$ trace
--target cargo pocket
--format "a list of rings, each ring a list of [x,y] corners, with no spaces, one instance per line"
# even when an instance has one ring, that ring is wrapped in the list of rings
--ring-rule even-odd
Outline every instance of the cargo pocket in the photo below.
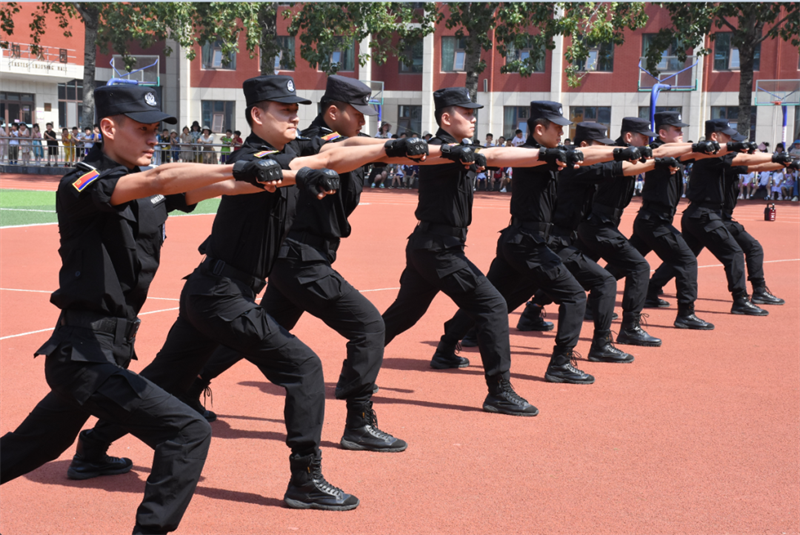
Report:
[[[468,293],[474,291],[477,286],[477,277],[469,267],[464,267],[440,277],[440,285],[443,292],[448,295]]]
[[[713,220],[707,224],[703,228],[704,231],[712,241],[718,244],[725,243],[731,235],[721,220]]]
[[[142,396],[148,386],[146,380],[135,374],[130,372],[118,372],[108,377],[97,389],[95,393],[91,396],[91,400],[99,404],[99,406],[107,406],[109,413],[114,411],[116,405],[126,412],[132,412],[141,404]],[[107,405],[106,401],[112,402],[114,406]]]
[[[342,296],[343,290],[343,281],[339,275],[335,273],[328,273],[320,278],[303,283],[304,287],[311,297],[324,304],[334,303]]]

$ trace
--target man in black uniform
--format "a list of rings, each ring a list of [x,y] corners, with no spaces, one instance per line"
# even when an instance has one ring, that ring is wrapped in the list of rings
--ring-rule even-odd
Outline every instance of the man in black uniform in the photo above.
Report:
[[[267,379],[286,389],[285,419],[292,475],[284,500],[289,507],[335,510],[351,510],[358,506],[358,499],[329,484],[322,475],[319,446],[324,412],[324,383],[320,361],[314,352],[278,324],[253,300],[265,284],[265,278],[271,269],[284,234],[286,214],[293,209],[298,188],[320,198],[338,188],[338,175],[330,170],[315,171],[306,167],[294,172],[305,164],[348,171],[386,154],[381,146],[357,147],[320,153],[320,141],[297,137],[298,105],[311,102],[296,95],[293,80],[287,76],[262,76],[245,81],[246,116],[253,131],[241,149],[232,155],[232,162],[272,159],[283,168],[284,186],[294,179],[298,187],[281,188],[276,192],[222,199],[209,237],[199,248],[207,257],[188,278],[181,295],[179,315],[161,351],[142,374],[171,392],[184,393],[218,346],[225,345],[243,354],[260,369]],[[125,432],[101,420],[93,431],[108,445]]]
[[[723,216],[725,197],[725,185],[727,180],[738,180],[739,166],[753,166],[769,163],[787,164],[792,161],[788,155],[760,153],[756,154],[723,154],[718,157],[696,160],[692,168],[687,195],[691,204],[683,213],[682,222],[683,235],[688,246],[697,257],[705,246],[723,265],[727,276],[728,288],[733,297],[732,314],[767,316],[768,312],[754,305],[748,297],[745,280],[743,251],[726,225]],[[706,139],[726,146],[731,153],[750,149],[743,142],[731,141],[736,132],[723,118],[705,121]],[[673,267],[665,263],[656,270],[651,279],[651,285],[656,291],[664,286],[675,274]]]
[[[694,303],[697,297],[697,260],[681,234],[672,224],[683,189],[683,164],[678,163],[677,172],[669,168],[656,168],[646,173],[642,196],[642,206],[635,220],[630,243],[643,257],[653,250],[666,265],[670,265],[676,274],[678,313],[674,324],[676,328],[703,330],[714,330],[714,325],[697,317],[694,312]],[[682,128],[689,125],[682,122],[679,112],[657,112],[655,116],[655,128],[659,137],[650,145],[655,149],[667,143],[683,143]],[[662,287],[655,287],[651,280],[645,301],[644,308],[663,308],[670,305],[659,297]],[[608,269],[619,278],[625,274],[613,266]]]
[[[502,296],[480,271],[463,253],[467,230],[470,223],[473,197],[472,181],[478,169],[474,165],[466,169],[457,162],[443,167],[420,167],[419,202],[415,214],[420,222],[411,235],[406,250],[407,265],[400,279],[401,287],[395,302],[383,313],[387,345],[399,334],[411,328],[423,315],[438,292],[442,291],[458,305],[466,319],[468,329],[472,322],[476,324],[477,338],[489,392],[483,405],[485,411],[524,416],[535,416],[539,411],[515,392],[510,382],[510,353],[506,304]],[[455,145],[459,139],[472,138],[476,119],[473,111],[483,106],[471,101],[465,88],[445,88],[434,92],[435,117],[440,129],[430,141],[432,154],[434,146],[441,146],[442,150],[465,151],[464,146]],[[563,163],[566,156],[563,151],[521,151],[511,148],[484,148],[490,167],[503,165],[500,160],[494,160],[491,156],[517,153],[523,160],[528,155],[528,166],[549,162],[555,165],[555,158],[560,156]],[[442,359],[434,358],[431,365],[436,368],[463,367],[469,364],[468,360],[452,355],[452,351]]]
[[[744,229],[743,225],[733,219],[733,211],[737,203],[739,191],[738,175],[753,172],[770,171],[784,168],[783,163],[765,163],[761,165],[732,167],[724,172],[724,201],[722,213],[722,219],[725,226],[743,251],[748,276],[753,288],[751,303],[763,305],[783,305],[785,301],[771,294],[766,285],[763,268],[764,253],[761,244]],[[659,270],[659,284],[668,277],[676,276],[676,287],[680,288],[679,282],[681,273],[674,265],[670,270],[664,265]],[[732,135],[731,147],[744,142],[748,138],[737,133]],[[653,290],[656,297],[661,293],[661,286]],[[750,152],[755,152],[755,144],[751,147]],[[695,279],[695,296],[696,294],[696,277]],[[732,158],[733,154],[725,157]]]
[[[661,340],[651,336],[641,328],[640,319],[646,296],[650,270],[649,264],[618,230],[621,215],[632,199],[635,183],[635,175],[629,175],[627,179],[604,182],[598,186],[588,218],[579,225],[578,232],[581,242],[581,246],[589,257],[595,260],[602,258],[610,265],[623,272],[626,277],[625,289],[622,302],[623,310],[622,324],[617,339],[617,343],[644,346],[661,346]],[[621,135],[616,142],[618,146],[626,147],[647,145],[649,138],[658,135],[650,131],[648,122],[642,118],[623,118]]]
[[[300,193],[291,228],[275,263],[261,305],[276,322],[287,330],[292,330],[305,310],[318,317],[348,340],[347,353],[336,390],[336,398],[347,400],[348,416],[341,444],[345,449],[396,452],[406,450],[407,443],[379,430],[371,399],[374,384],[382,363],[384,335],[384,322],[374,305],[354,288],[332,267],[340,241],[352,233],[348,218],[358,205],[363,186],[364,166],[353,171],[340,174],[338,194],[319,199]],[[328,78],[325,93],[321,100],[321,113],[304,132],[303,136],[334,144],[358,136],[364,122],[364,115],[377,115],[376,111],[368,104],[371,91],[364,83],[334,74]],[[190,394],[194,399],[218,376],[242,358],[241,353],[221,347],[208,363],[192,387]],[[391,146],[424,145],[424,141],[390,141]],[[385,141],[362,137],[381,144]]]
[[[135,359],[134,342],[139,323],[137,317],[159,264],[167,213],[174,209],[192,211],[194,203],[235,189],[230,176],[253,182],[263,172],[255,167],[246,169],[185,163],[166,164],[141,173],[138,166],[150,165],[161,120],[175,124],[176,119],[161,111],[155,93],[148,88],[135,86],[104,86],[95,91],[96,111],[104,143],[95,145],[84,162],[60,181],[56,202],[60,231],[62,267],[59,276],[59,288],[50,299],[62,311],[52,337],[35,353],[46,355],[45,374],[51,390],[20,426],[0,439],[0,482],[5,483],[59,456],[73,441],[90,415],[112,421],[156,450],[143,501],[138,508],[134,533],[165,533],[176,529],[191,499],[206,458],[211,434],[209,425],[195,411],[148,380],[126,369],[131,359]],[[130,471],[131,461],[106,456],[106,445],[84,430],[68,477],[78,479]]]

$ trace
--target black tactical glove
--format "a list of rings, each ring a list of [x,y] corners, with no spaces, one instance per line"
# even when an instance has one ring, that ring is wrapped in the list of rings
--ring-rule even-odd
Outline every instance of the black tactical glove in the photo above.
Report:
[[[547,148],[544,147],[539,149],[538,161],[543,161],[549,164],[555,164],[559,161],[566,164],[567,162],[567,150],[565,147]]]
[[[730,152],[747,152],[750,148],[750,142],[741,142],[733,141],[726,144],[727,150]]]
[[[675,168],[679,167],[679,162],[676,158],[672,157],[665,157],[663,158],[655,158],[655,169],[659,169],[670,170],[670,168]]]
[[[795,159],[797,160],[794,160],[786,166],[787,169],[796,170],[800,170],[800,160]]]
[[[772,163],[778,163],[786,166],[790,164],[792,160],[792,156],[785,152],[779,153],[773,153],[772,157],[771,159]]]
[[[467,145],[445,144],[441,146],[442,157],[456,163],[463,163],[467,164],[476,162],[476,154],[473,148]]]
[[[644,146],[640,147],[637,147],[639,151],[641,156],[639,161],[642,163],[646,163],[647,159],[652,158],[653,154],[652,149],[648,146]]]
[[[749,142],[748,154],[753,154],[758,150],[758,146],[756,142]]]
[[[640,147],[626,147],[624,148],[615,148],[613,151],[613,161],[626,161],[635,162],[641,159]]]
[[[402,157],[409,158],[416,161],[423,161],[429,153],[427,142],[423,139],[415,137],[414,138],[396,139],[392,139],[386,142],[384,146],[387,156],[391,158]]]
[[[487,166],[487,161],[486,156],[478,152],[476,152],[475,155],[475,165],[479,168],[483,168],[484,170]]]
[[[703,141],[692,144],[692,152],[704,154],[715,154],[719,151],[718,144],[715,148],[715,142],[709,141]]]
[[[236,181],[241,181],[246,182],[263,189],[266,183],[280,181],[282,180],[282,169],[277,161],[269,159],[255,159],[248,161],[240,160],[235,163],[233,169],[233,176]]]
[[[584,155],[581,150],[575,149],[569,149],[566,154],[566,159],[567,167],[570,168],[574,167],[574,165],[581,163],[584,159]]]
[[[329,169],[313,169],[305,167],[297,172],[295,179],[298,188],[316,198],[320,193],[330,191],[337,191],[340,187],[340,181],[339,176],[336,172]]]

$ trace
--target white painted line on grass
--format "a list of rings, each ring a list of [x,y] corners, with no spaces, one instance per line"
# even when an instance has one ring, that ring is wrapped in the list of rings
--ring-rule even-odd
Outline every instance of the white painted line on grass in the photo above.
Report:
[[[6,211],[29,212],[34,212],[45,213],[56,214],[55,210],[45,210],[31,209],[9,208],[0,208],[1,211]]]

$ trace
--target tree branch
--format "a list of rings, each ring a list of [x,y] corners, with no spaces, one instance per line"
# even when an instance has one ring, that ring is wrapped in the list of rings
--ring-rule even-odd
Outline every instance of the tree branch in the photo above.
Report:
[[[740,30],[729,23],[724,16],[721,16],[717,19],[721,22],[734,32],[738,32]]]
[[[768,38],[773,31],[777,33],[778,30],[784,22],[792,16],[792,13],[789,13],[782,19],[773,25],[770,31],[765,34],[761,34],[763,35],[755,41],[755,44],[761,43]]]

